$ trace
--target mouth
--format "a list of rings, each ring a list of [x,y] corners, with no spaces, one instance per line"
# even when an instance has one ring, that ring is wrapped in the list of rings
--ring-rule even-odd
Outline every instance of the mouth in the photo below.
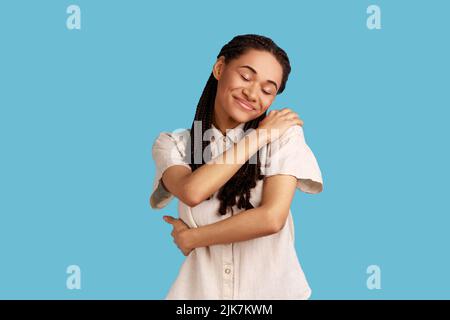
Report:
[[[241,107],[247,111],[255,111],[256,109],[243,100],[236,97],[233,98],[236,100],[237,104],[241,106]]]

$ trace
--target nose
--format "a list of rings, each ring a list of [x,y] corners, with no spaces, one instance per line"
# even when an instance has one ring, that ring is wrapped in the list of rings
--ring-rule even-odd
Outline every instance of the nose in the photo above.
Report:
[[[254,84],[244,88],[243,91],[244,95],[246,96],[247,100],[251,102],[255,102],[256,100],[257,95],[256,94],[256,84]]]

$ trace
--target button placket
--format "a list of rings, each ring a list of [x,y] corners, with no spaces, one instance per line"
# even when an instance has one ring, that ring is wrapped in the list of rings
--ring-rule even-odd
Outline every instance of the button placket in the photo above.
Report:
[[[230,264],[224,264],[223,269],[223,295],[224,299],[232,299],[233,297],[233,266]]]
[[[233,299],[234,274],[233,260],[232,243],[228,244],[225,244],[223,250],[223,266],[222,270],[223,284],[223,299],[229,299],[227,300]]]
[[[233,244],[232,243],[228,244],[223,244],[223,267],[222,271],[223,281],[223,299],[229,300],[233,299],[234,283],[234,278],[233,255]],[[230,144],[230,137],[225,135],[221,138],[223,147],[221,153],[227,150]]]

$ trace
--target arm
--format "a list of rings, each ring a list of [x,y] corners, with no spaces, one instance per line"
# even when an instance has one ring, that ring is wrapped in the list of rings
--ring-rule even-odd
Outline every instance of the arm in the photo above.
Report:
[[[164,187],[183,202],[190,206],[195,206],[203,201],[222,187],[239,169],[245,162],[263,146],[268,143],[268,136],[265,130],[256,129],[217,157],[211,160],[193,172],[188,168],[176,165],[168,168],[163,174],[162,179]]]
[[[189,229],[187,226],[182,226],[183,222],[177,219],[171,218],[166,221],[174,225],[174,230],[173,235],[178,246],[185,254],[198,247],[203,247],[218,244],[224,244],[248,240],[273,234],[279,232],[285,224],[288,215],[291,202],[295,193],[296,185],[297,181],[296,177],[288,175],[277,175],[266,178],[264,181],[262,202],[260,207],[251,209],[212,224],[196,228]]]
[[[163,184],[167,190],[189,206],[196,206],[220,189],[239,169],[245,162],[263,146],[275,140],[290,127],[294,125],[303,125],[303,121],[299,119],[298,115],[290,109],[285,108],[280,111],[276,110],[272,110],[260,123],[257,129],[254,130],[219,156],[211,160],[193,172],[187,167],[176,165],[170,167],[163,173],[162,178]]]
[[[239,169],[246,161],[262,147],[268,143],[274,141],[290,127],[294,125],[303,125],[303,121],[299,118],[297,114],[290,109],[285,108],[280,111],[276,110],[272,110],[259,124],[258,128],[250,133],[219,156],[211,160],[193,172],[188,168],[184,166],[174,165],[165,170],[162,176],[162,181],[165,188],[183,202],[192,207],[197,205],[219,190]]]

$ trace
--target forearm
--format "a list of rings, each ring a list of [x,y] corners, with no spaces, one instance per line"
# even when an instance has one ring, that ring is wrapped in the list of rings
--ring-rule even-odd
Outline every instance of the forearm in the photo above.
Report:
[[[195,248],[219,244],[224,244],[249,240],[277,233],[275,223],[270,219],[270,215],[266,208],[263,206],[247,210],[238,214],[212,224],[186,230],[186,238],[187,246],[194,249]]]
[[[186,187],[186,192],[194,194],[198,202],[203,201],[222,187],[239,169],[243,164],[263,146],[267,143],[268,138],[265,130],[260,130],[256,129],[247,135],[237,143],[233,144],[230,148],[217,157],[212,159],[189,175],[185,181]]]

